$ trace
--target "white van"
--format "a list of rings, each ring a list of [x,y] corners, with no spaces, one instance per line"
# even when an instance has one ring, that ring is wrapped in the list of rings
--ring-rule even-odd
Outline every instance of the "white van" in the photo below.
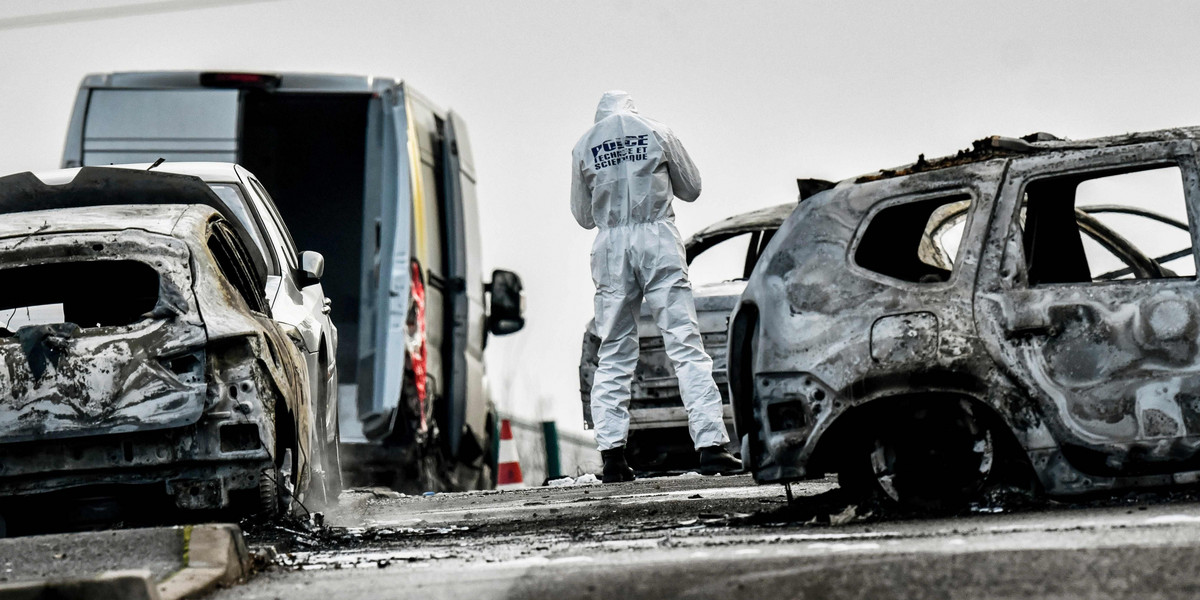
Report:
[[[482,270],[474,163],[463,122],[455,113],[438,109],[402,81],[367,76],[209,72],[130,72],[87,75],[79,89],[65,147],[63,167],[166,161],[236,162],[255,173],[269,190],[299,246],[322,253],[327,265],[322,281],[341,340],[336,351],[343,465],[350,483],[370,483],[431,489],[486,488],[494,472],[495,412],[487,392],[483,351],[487,336],[517,332],[524,325],[520,278],[508,271],[496,271],[485,286]]]

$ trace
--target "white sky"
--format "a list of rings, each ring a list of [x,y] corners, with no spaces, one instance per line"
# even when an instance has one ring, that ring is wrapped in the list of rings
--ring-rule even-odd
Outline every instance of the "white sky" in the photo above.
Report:
[[[77,85],[86,72],[174,69],[305,71],[386,75],[405,79],[431,99],[462,114],[469,127],[480,183],[486,268],[511,268],[526,280],[529,326],[516,336],[491,341],[492,386],[500,406],[524,415],[554,417],[572,431],[580,427],[577,368],[583,326],[592,310],[588,255],[592,234],[576,227],[568,208],[570,149],[591,121],[600,92],[617,87],[631,92],[642,113],[670,124],[688,147],[703,174],[704,193],[695,205],[677,204],[678,224],[684,235],[728,215],[796,199],[795,177],[842,178],[968,147],[971,141],[991,134],[1018,135],[1040,130],[1077,138],[1200,123],[1200,46],[1195,29],[1200,20],[1200,2],[840,2],[676,0],[587,2],[573,0],[465,1],[284,0],[238,4],[224,0],[195,0],[193,10],[170,11],[188,3],[150,0],[2,0],[0,9],[0,173],[57,167]],[[94,20],[96,7],[122,5],[118,18]],[[59,24],[30,16],[81,10]]]

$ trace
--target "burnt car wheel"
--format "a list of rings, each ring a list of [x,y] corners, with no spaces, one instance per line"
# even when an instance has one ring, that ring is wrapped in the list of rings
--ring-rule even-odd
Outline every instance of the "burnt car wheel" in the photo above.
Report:
[[[969,402],[920,402],[907,404],[904,409],[888,413],[887,418],[876,419],[872,433],[861,438],[839,472],[839,484],[853,495],[872,497],[888,504],[910,510],[949,511],[961,509],[980,493],[992,474],[994,461],[994,445],[991,432],[974,418]]]
[[[281,504],[277,482],[279,475],[278,470],[273,468],[265,469],[260,472],[258,485],[259,515],[270,518],[279,514]]]

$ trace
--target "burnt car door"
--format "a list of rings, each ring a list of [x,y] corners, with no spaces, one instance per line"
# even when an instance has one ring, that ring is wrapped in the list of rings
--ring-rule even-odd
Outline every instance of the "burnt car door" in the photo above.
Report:
[[[1195,223],[1200,187],[1193,142],[1180,140],[1077,150],[1014,159],[1003,185],[978,284],[977,313],[980,329],[1001,366],[1018,382],[1031,401],[1032,419],[1043,423],[1055,439],[1031,443],[1029,450],[1058,446],[1075,468],[1098,475],[1140,474],[1178,470],[1196,458],[1200,435],[1200,295],[1195,276],[1194,225],[1187,231],[1162,232],[1145,225],[1150,219],[1120,220],[1121,212],[1097,207],[1123,204],[1171,217],[1177,223]]]

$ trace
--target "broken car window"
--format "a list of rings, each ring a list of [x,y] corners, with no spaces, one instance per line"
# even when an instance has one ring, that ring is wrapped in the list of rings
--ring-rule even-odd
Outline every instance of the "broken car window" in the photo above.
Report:
[[[209,186],[214,192],[229,208],[250,234],[259,250],[269,264],[274,263],[273,254],[263,237],[260,227],[247,204],[240,186],[232,183],[210,183]]]
[[[889,277],[916,283],[935,283],[949,280],[963,235],[970,206],[970,196],[963,194],[921,199],[887,207],[875,214],[864,232],[855,252],[855,261],[859,266]]]
[[[1151,166],[1132,171],[1074,174],[1035,180],[1026,185],[1022,215],[1023,248],[1030,285],[1097,282],[1126,279],[1195,278],[1195,268],[1181,170],[1176,166]]]
[[[265,314],[269,314],[262,291],[264,287],[257,281],[249,261],[236,236],[226,223],[218,220],[212,223],[207,244],[209,250],[212,254],[219,269],[228,282],[236,289],[251,310]]]
[[[155,309],[159,296],[159,275],[153,268],[145,263],[129,260],[91,260],[85,261],[51,263],[0,270],[0,330],[14,331],[26,326],[69,322],[84,328],[130,325]]]

